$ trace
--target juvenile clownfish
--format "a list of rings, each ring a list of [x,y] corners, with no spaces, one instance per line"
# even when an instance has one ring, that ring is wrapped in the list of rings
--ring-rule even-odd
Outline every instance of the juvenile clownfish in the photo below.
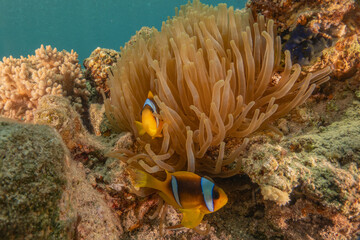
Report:
[[[157,179],[149,174],[137,169],[131,169],[130,174],[135,188],[145,187],[157,190],[159,195],[163,198],[165,202],[180,210],[183,214],[182,220],[180,225],[170,227],[171,229],[182,228],[180,227],[195,228],[200,224],[205,214],[213,213],[221,208],[226,204],[228,200],[227,196],[223,190],[215,185],[213,182],[192,172],[181,171],[172,173],[166,172],[166,178],[164,182]]]
[[[163,121],[158,118],[158,107],[154,101],[153,99],[153,95],[151,91],[149,91],[148,96],[148,98],[146,99],[140,114],[141,114],[142,122],[136,121],[135,122],[139,135],[142,135],[146,133],[150,135],[153,139],[156,137],[162,137],[161,130],[162,132],[163,125]]]

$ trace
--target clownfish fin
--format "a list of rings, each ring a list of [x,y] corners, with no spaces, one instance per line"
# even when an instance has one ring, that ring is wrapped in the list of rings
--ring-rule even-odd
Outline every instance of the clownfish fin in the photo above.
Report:
[[[140,136],[145,134],[146,132],[144,128],[143,129],[143,124],[141,122],[137,121],[135,121],[136,127]]]
[[[155,139],[157,137],[162,137],[164,136],[160,133],[155,134],[157,135],[152,136],[152,139]]]
[[[149,99],[153,99],[153,94],[150,90],[148,93],[148,97]]]
[[[154,139],[156,137],[163,137],[162,131],[164,123],[162,122],[164,121],[160,121],[160,123],[158,127],[156,135],[151,138]]]
[[[180,209],[180,210],[183,214],[183,219],[182,217],[181,225],[188,228],[194,228],[200,224],[204,216],[204,213],[198,208],[193,208],[191,209]]]
[[[163,182],[159,180],[147,173],[141,170],[135,169],[131,168],[133,169],[128,169],[129,175],[130,173],[130,178],[132,183],[135,188],[139,188],[143,187],[152,188],[158,190],[163,190]]]

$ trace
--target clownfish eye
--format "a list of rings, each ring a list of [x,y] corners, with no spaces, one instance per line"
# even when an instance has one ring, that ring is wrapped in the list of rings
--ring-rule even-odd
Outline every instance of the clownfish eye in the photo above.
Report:
[[[220,196],[218,191],[217,190],[213,190],[213,199],[215,200],[219,199]]]

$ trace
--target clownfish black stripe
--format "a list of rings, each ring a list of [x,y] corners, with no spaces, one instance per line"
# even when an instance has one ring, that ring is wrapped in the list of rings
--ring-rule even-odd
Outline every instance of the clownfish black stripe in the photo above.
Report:
[[[171,176],[171,182],[172,192],[175,199],[177,203],[181,208],[182,206],[180,202],[180,198],[179,196],[178,185],[177,180],[175,176]]]

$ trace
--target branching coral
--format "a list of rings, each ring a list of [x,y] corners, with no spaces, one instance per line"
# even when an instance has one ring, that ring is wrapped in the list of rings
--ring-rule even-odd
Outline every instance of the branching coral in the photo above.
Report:
[[[82,110],[82,99],[87,99],[88,92],[85,87],[85,80],[82,75],[81,68],[78,63],[77,54],[73,51],[69,52],[63,51],[59,52],[56,48],[52,49],[50,45],[45,47],[42,44],[39,49],[35,50],[35,55],[28,56],[28,58],[21,57],[20,59],[16,59],[11,56],[8,58],[4,57],[2,63],[0,60],[0,115],[11,118],[22,119],[29,121],[33,118],[33,111],[37,106],[39,98],[45,95],[58,95],[69,96],[70,100],[74,103],[78,110]]]
[[[140,39],[132,46],[123,50],[116,66],[112,68],[110,78],[111,100],[105,100],[107,116],[116,129],[130,131],[137,135],[135,120],[140,120],[140,112],[149,90],[155,94],[154,98],[160,109],[160,116],[164,121],[163,138],[159,140],[142,139],[146,153],[137,154],[122,149],[112,155],[121,157],[120,152],[128,155],[127,162],[140,166],[149,172],[157,172],[162,170],[175,171],[184,169],[187,164],[187,171],[197,170],[224,177],[238,173],[239,164],[232,166],[240,151],[244,148],[246,141],[236,150],[226,156],[226,137],[243,138],[260,128],[268,126],[270,122],[282,116],[305,101],[311,94],[317,85],[328,80],[329,67],[301,78],[301,68],[298,64],[292,65],[289,52],[285,50],[285,67],[281,69],[281,39],[276,34],[273,20],[266,21],[260,14],[255,21],[249,11],[234,10],[233,7],[227,8],[226,4],[220,4],[216,7],[201,4],[198,0],[192,2],[180,8],[175,17],[163,23],[161,32],[154,30],[149,40]],[[214,146],[219,148],[218,158],[214,159],[207,155],[208,150]]]

